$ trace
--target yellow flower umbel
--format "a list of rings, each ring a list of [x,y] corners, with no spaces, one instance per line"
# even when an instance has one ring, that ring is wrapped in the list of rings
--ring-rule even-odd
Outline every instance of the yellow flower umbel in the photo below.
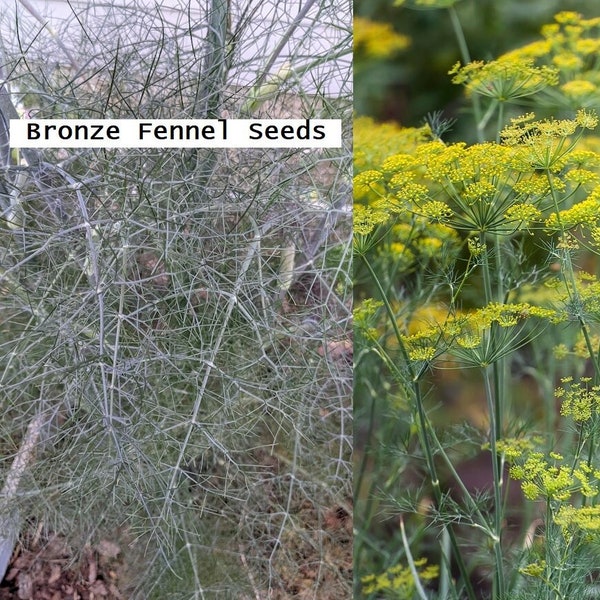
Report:
[[[575,273],[572,283],[574,287],[571,289],[558,288],[560,293],[558,299],[564,303],[564,318],[570,320],[575,320],[587,323],[600,322],[600,283],[594,275],[582,271]],[[586,354],[581,353],[582,348],[579,348],[575,355],[590,358],[590,351],[588,346]]]
[[[383,573],[379,575],[368,575],[361,578],[362,588],[363,595],[367,595],[378,593],[386,597],[398,599],[412,598],[415,591],[415,585],[412,572],[408,566],[397,565],[388,569]],[[427,565],[427,559],[423,558],[414,561],[415,568],[419,568],[418,573],[420,579],[426,581],[431,581],[437,579],[439,575],[439,567],[436,565]]]
[[[574,491],[575,480],[568,465],[560,464],[564,458],[560,455],[551,453],[550,458],[553,463],[549,463],[542,452],[532,452],[527,457],[523,464],[513,464],[510,469],[510,476],[521,481],[521,486],[525,497],[531,500],[542,498],[553,500],[565,501],[569,499]]]
[[[586,506],[577,508],[569,505],[561,506],[554,518],[554,522],[562,527],[565,537],[570,537],[575,530],[580,530],[589,535],[599,536],[600,532],[600,506]]]
[[[540,560],[529,564],[519,570],[519,572],[525,575],[532,577],[541,578],[546,570],[546,560]]]
[[[582,461],[575,466],[561,454],[552,451],[546,456],[543,452],[532,451],[522,455],[523,461],[513,463],[509,471],[512,478],[520,480],[522,489],[525,497],[531,500],[543,499],[563,502],[569,500],[574,493],[578,493],[587,498],[593,498],[599,494],[598,481],[600,477],[600,470],[594,468],[587,463]],[[517,461],[520,456],[512,455],[511,459]]]
[[[353,227],[355,236],[364,236],[369,234],[379,225],[386,222],[390,216],[386,212],[374,210],[368,207],[358,204],[354,207],[353,216]]]
[[[353,183],[354,194],[356,201],[366,197],[370,194],[374,195],[375,197],[383,194],[384,190],[383,186],[377,184],[383,183],[383,173],[377,170],[371,169],[357,174],[354,178]]]
[[[593,104],[593,99],[598,93],[598,86],[594,83],[590,81],[582,79],[575,79],[562,84],[559,88],[566,97],[573,100],[574,103],[581,106],[589,106]]]
[[[431,142],[431,133],[429,127],[417,128],[402,128],[393,124],[379,124],[367,118],[358,118],[355,122],[355,137],[354,220],[355,248],[364,252],[377,246],[379,264],[382,268],[399,276],[411,272],[416,268],[425,269],[433,262],[446,265],[451,263],[460,252],[461,240],[456,231],[444,222],[452,213],[445,205],[430,198],[428,182],[423,176],[425,168],[422,162],[419,149],[423,146],[445,147],[441,142]],[[369,240],[364,237],[372,235],[373,240]]]
[[[600,254],[600,186],[598,186],[584,199],[563,210],[550,214],[545,221],[545,225],[548,230],[565,234],[573,234],[577,236],[578,241],[590,251],[596,254]],[[583,169],[575,169],[567,173],[566,180],[571,173],[575,172],[577,177],[580,173],[587,171]],[[591,176],[597,176],[593,172]]]
[[[506,438],[496,441],[496,451],[500,454],[506,457],[509,462],[511,462],[528,452],[533,451],[537,444],[541,443],[541,439],[537,437],[524,437],[520,438]],[[489,444],[483,447],[483,449],[489,448]]]
[[[354,34],[354,47],[355,53],[364,52],[370,58],[380,59],[388,57],[398,51],[406,49],[410,44],[410,39],[403,35],[396,33],[389,23],[375,22],[362,17],[355,17],[353,30]]]
[[[395,123],[379,123],[368,117],[361,116],[355,119],[353,125],[353,139],[355,148],[353,157],[355,173],[370,169],[379,169],[386,158],[401,152],[410,154],[422,143],[431,140],[431,132],[428,126],[416,128],[405,128]]]
[[[536,320],[540,323],[548,322],[555,323],[560,321],[562,317],[554,310],[535,306],[525,303],[509,304],[491,303],[478,310],[448,316],[444,322],[435,323],[421,329],[417,332],[404,336],[402,340],[410,356],[419,356],[430,348],[443,349],[460,360],[464,365],[484,367],[510,352],[517,346],[522,343],[521,326],[529,320]],[[438,350],[438,356],[442,350]]]
[[[501,131],[502,143],[513,149],[513,164],[515,169],[525,172],[533,170],[540,170],[555,173],[561,170],[568,164],[569,154],[575,147],[585,129],[594,129],[598,123],[598,118],[594,112],[580,110],[574,119],[547,119],[539,121],[534,121],[534,115],[530,113],[521,117],[512,119],[511,124]]]
[[[458,62],[448,73],[454,75],[452,82],[456,84],[464,84],[469,94],[476,94],[490,98],[499,102],[509,102],[535,94],[549,86],[555,86],[558,82],[558,74],[557,69],[545,66],[539,67],[534,66],[532,59],[510,57],[489,62],[475,61],[463,66]]]
[[[589,421],[592,417],[600,411],[600,385],[591,385],[591,379],[586,377],[581,378],[578,383],[573,383],[572,378],[568,377],[561,380],[565,386],[555,389],[555,397],[561,399],[562,403],[560,411],[562,416],[570,416],[577,422]]]
[[[355,307],[353,313],[354,324],[357,331],[362,333],[365,337],[376,340],[378,336],[378,329],[374,326],[376,323],[376,314],[383,305],[383,302],[368,297]]]
[[[536,68],[548,68],[554,70],[557,76],[557,81],[551,85],[551,89],[540,89],[541,94],[539,99],[546,104],[564,106],[572,109],[594,107],[600,103],[600,72],[597,57],[600,50],[600,18],[584,19],[578,12],[564,11],[555,15],[553,23],[543,26],[541,31],[543,38],[509,52],[500,57],[499,61],[532,61]]]

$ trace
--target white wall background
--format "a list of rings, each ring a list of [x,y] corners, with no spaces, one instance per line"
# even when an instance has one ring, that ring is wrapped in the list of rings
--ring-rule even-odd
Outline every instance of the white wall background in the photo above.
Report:
[[[25,48],[41,36],[48,38],[48,59],[67,61],[57,42],[57,38],[75,53],[85,47],[90,61],[102,54],[102,44],[119,39],[124,48],[129,44],[148,44],[164,35],[167,43],[176,44],[189,51],[200,52],[207,32],[207,14],[210,0],[150,0],[99,2],[80,0],[17,0],[0,8],[0,30],[4,46]],[[319,0],[294,31],[271,69],[274,74],[286,63],[290,63],[298,78],[298,84],[305,93],[319,92],[334,96],[350,94],[351,81],[351,46],[342,57],[335,49],[347,37],[352,25],[351,0]],[[246,24],[237,42],[237,50],[228,81],[231,85],[251,85],[263,70],[275,48],[290,29],[295,18],[307,0],[230,0],[231,30],[237,31],[242,23]],[[52,28],[57,37],[53,39],[44,24]]]

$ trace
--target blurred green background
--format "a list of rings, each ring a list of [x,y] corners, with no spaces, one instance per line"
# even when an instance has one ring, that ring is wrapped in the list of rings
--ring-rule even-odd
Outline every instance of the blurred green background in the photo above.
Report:
[[[374,55],[355,37],[354,98],[356,115],[369,115],[381,121],[397,121],[406,126],[422,126],[426,114],[442,110],[444,118],[459,119],[452,131],[444,137],[448,141],[461,140],[474,141],[469,129],[473,121],[464,117],[468,107],[462,87],[452,84],[448,71],[461,57],[449,9],[414,7],[414,1],[395,8],[393,0],[355,0],[355,17],[364,18],[391,26],[395,32],[410,39],[408,46],[384,57]],[[459,0],[453,5],[468,44],[471,60],[489,60],[508,50],[538,39],[541,25],[552,22],[554,13],[567,10],[577,11],[587,18],[598,16],[600,12],[600,2],[580,0]]]

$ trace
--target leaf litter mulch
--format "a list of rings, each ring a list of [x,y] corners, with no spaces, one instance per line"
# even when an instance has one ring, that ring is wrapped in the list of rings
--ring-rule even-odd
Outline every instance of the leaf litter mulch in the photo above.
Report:
[[[119,544],[105,539],[92,546],[86,544],[78,560],[73,559],[77,552],[60,535],[52,534],[45,540],[38,539],[27,548],[18,545],[4,580],[0,584],[0,600],[128,600],[129,579],[125,574],[127,569],[124,554]],[[326,534],[329,542],[325,558],[326,568],[322,568],[324,558],[308,540],[301,541],[303,536],[294,536],[288,542],[299,560],[295,569],[289,565],[279,564],[279,575],[282,580],[282,589],[270,594],[256,590],[256,597],[262,599],[283,600],[287,598],[313,598],[316,584],[323,600],[339,600],[350,580],[352,568],[352,518],[343,506],[333,506],[318,516],[314,506],[306,504],[299,509],[299,516],[308,530],[313,530],[313,536]]]
[[[120,591],[120,582],[123,572],[121,547],[116,543],[108,540],[101,540],[94,546],[86,545],[78,560],[74,559],[74,549],[70,547],[63,537],[53,534],[44,540],[40,538],[32,541],[28,548],[18,546],[4,579],[0,586],[0,600],[123,600],[127,597]]]
[[[116,532],[112,540],[103,538],[95,544],[86,544],[82,550],[69,544],[64,536],[53,533],[42,535],[27,536],[17,545],[5,577],[0,584],[0,600],[129,600],[132,596],[131,566],[127,558],[137,554],[127,533]],[[294,502],[292,525],[285,534],[285,552],[277,553],[272,565],[278,575],[278,589],[266,590],[261,584],[264,579],[258,570],[258,580],[251,596],[242,596],[239,600],[256,600],[314,599],[316,589],[320,600],[338,600],[348,596],[352,578],[352,528],[351,501],[320,506],[301,498]],[[251,572],[254,568],[246,564],[246,557],[252,555],[262,563],[272,554],[272,549],[266,544],[262,549],[241,545],[240,550],[240,567]],[[283,464],[278,457],[259,452],[259,461],[264,466],[270,467],[271,475],[283,472]],[[262,492],[274,501],[273,512],[283,499],[268,481],[273,481],[266,474]],[[263,514],[261,520],[270,520],[268,512]]]

